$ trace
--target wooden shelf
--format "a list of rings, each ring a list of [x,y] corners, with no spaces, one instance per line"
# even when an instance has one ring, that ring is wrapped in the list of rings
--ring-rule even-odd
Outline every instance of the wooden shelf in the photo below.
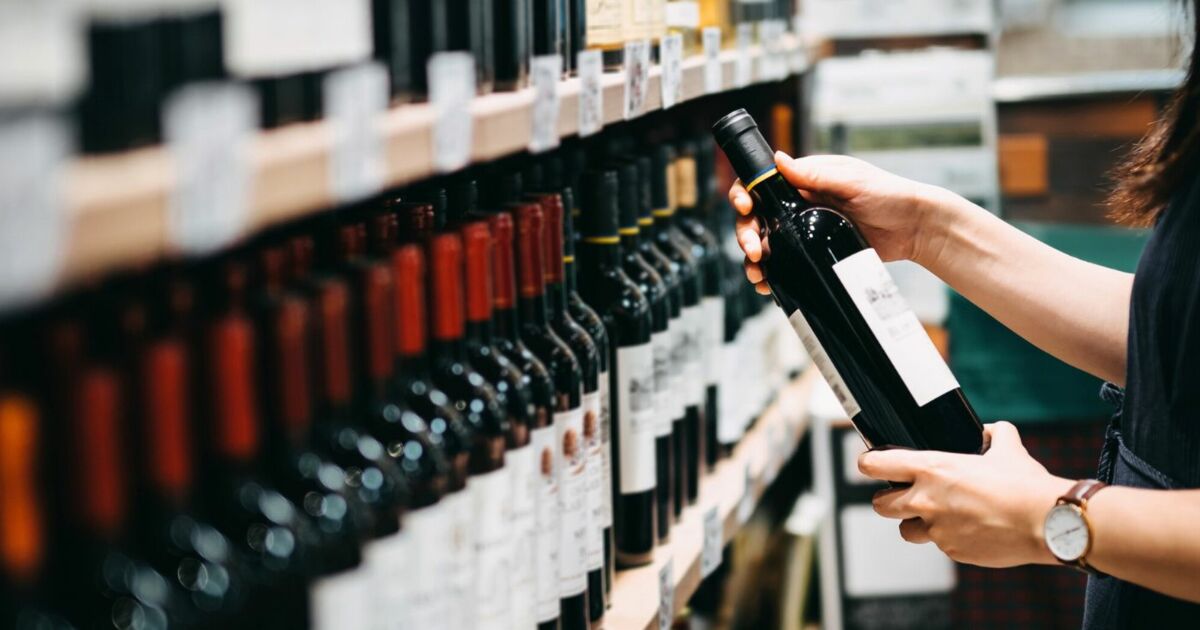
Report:
[[[723,526],[723,544],[730,541],[742,525],[738,512],[746,492],[750,493],[749,501],[755,506],[782,465],[792,453],[807,429],[807,405],[817,373],[811,368],[799,378],[780,391],[777,398],[740,442],[731,457],[719,463],[715,470],[702,479],[697,505],[685,509],[681,521],[672,526],[670,541],[656,549],[654,560],[650,565],[618,572],[612,592],[612,605],[605,616],[604,625],[609,628],[656,628],[660,603],[659,574],[668,561],[673,561],[675,615],[681,611],[700,584],[705,514],[715,506]]]
[[[66,247],[58,285],[71,285],[115,270],[133,267],[178,254],[169,237],[168,207],[172,189],[173,170],[169,153],[161,146],[112,155],[80,158],[68,168]],[[317,121],[261,132],[253,140],[250,163],[252,168],[249,213],[238,236],[244,238],[273,225],[337,205],[329,179],[331,133],[326,123]],[[434,175],[433,144],[434,108],[427,104],[406,104],[389,109],[382,122],[385,160],[384,188],[399,186]],[[528,146],[532,128],[533,89],[477,97],[472,103],[473,127],[472,161],[477,163],[521,151]],[[561,83],[558,131],[562,138],[578,133],[579,80],[573,77]],[[624,73],[605,73],[602,80],[605,125],[623,119]],[[685,101],[705,94],[703,57],[690,57],[683,64],[682,97]],[[661,68],[655,65],[651,70],[645,111],[661,110]],[[720,56],[724,89],[733,89],[739,52],[725,49]],[[788,54],[790,72],[806,69],[806,53],[792,36],[781,47]],[[764,53],[757,46],[748,52],[755,72]]]

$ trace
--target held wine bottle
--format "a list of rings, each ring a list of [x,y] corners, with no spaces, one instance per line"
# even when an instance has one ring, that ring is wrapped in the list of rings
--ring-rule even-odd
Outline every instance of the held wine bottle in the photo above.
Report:
[[[555,437],[553,463],[558,477],[558,509],[561,518],[559,556],[560,619],[564,630],[588,628],[588,619],[585,535],[587,524],[585,467],[587,454],[583,440],[584,422],[582,371],[572,351],[551,328],[545,294],[544,250],[543,242],[544,218],[540,205],[526,204],[517,209],[516,225],[517,243],[516,247],[522,339],[543,362],[554,378],[557,402],[554,415]]]
[[[771,245],[771,255],[763,262],[768,282],[778,304],[783,308],[813,359],[869,447],[896,447],[979,453],[984,446],[981,425],[959,385],[898,290],[874,249],[869,246],[853,224],[837,211],[808,203],[776,170],[773,154],[749,113],[738,109],[718,121],[712,131],[754,200],[754,207]]]
[[[614,171],[588,171],[581,177],[581,241],[579,245],[579,286],[585,299],[601,316],[609,333],[613,420],[612,424],[613,452],[617,462],[613,467],[614,530],[618,566],[641,566],[652,562],[656,534],[655,423],[653,391],[654,371],[651,337],[652,322],[649,303],[622,269],[617,204],[617,177]]]
[[[679,392],[672,389],[673,369],[672,361],[675,344],[670,328],[670,306],[667,287],[661,277],[645,259],[640,250],[639,210],[641,205],[639,169],[635,161],[617,165],[619,212],[618,226],[623,269],[647,299],[651,307],[652,321],[651,341],[654,359],[654,380],[656,464],[656,487],[661,489],[674,488],[675,479],[676,423],[681,427],[684,420],[684,407]],[[661,491],[657,493],[657,537],[660,544],[668,540],[674,513],[675,496],[673,492]]]

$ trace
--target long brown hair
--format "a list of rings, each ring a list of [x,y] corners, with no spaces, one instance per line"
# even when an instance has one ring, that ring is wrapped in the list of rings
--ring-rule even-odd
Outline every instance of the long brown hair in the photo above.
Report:
[[[1145,137],[1135,145],[1128,158],[1114,170],[1115,187],[1108,200],[1110,216],[1119,222],[1136,226],[1148,226],[1154,223],[1173,195],[1198,174],[1197,166],[1200,161],[1200,58],[1196,49],[1200,41],[1200,0],[1184,1],[1183,5],[1191,22],[1193,37],[1193,50],[1189,60],[1185,80],[1163,112],[1163,116]]]

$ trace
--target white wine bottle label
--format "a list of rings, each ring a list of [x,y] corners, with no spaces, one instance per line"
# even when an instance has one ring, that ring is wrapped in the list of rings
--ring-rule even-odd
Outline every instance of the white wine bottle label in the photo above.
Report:
[[[560,527],[558,469],[559,461],[556,446],[556,428],[552,425],[531,430],[531,443],[537,468],[535,500],[536,528],[534,543],[536,582],[536,611],[538,623],[553,620],[559,616],[559,564]]]
[[[959,387],[958,383],[916,316],[910,308],[875,250],[869,247],[835,264],[833,269],[918,405],[923,406],[942,395]]]
[[[704,391],[706,380],[703,362],[703,347],[705,335],[704,313],[700,304],[683,308],[682,318],[686,326],[686,334],[684,347],[686,352],[686,359],[684,377],[684,393],[688,405],[699,406],[704,405]]]
[[[652,334],[651,344],[653,351],[654,375],[654,393],[656,420],[655,437],[663,437],[669,435],[672,429],[672,421],[676,416],[674,407],[675,403],[672,388],[672,363],[674,348],[672,331],[668,330]]]
[[[685,380],[687,369],[688,354],[686,345],[688,336],[687,331],[687,320],[681,315],[669,323],[669,331],[672,341],[672,358],[670,372],[670,397],[673,407],[671,416],[673,420],[683,419],[685,413],[685,408],[688,403]]]
[[[618,461],[620,468],[620,490],[624,495],[644,492],[655,488],[655,412],[653,390],[653,356],[651,343],[645,343],[640,345],[621,347],[617,352],[618,394],[619,406],[617,419],[620,431],[619,454]]]
[[[529,628],[536,624],[536,594],[535,543],[536,521],[537,463],[532,443],[528,445],[508,451],[505,458],[506,466],[511,470],[512,492],[511,496],[512,514],[511,532],[513,552],[511,582],[512,593],[511,602],[513,628]]]
[[[625,15],[625,2],[621,0],[586,0],[586,46],[591,47],[610,47],[621,44],[624,40],[623,26]]]
[[[413,611],[412,601],[417,587],[417,567],[412,564],[413,559],[411,526],[405,521],[404,529],[394,534],[368,542],[363,549],[363,562],[371,573],[369,584],[372,610],[372,630],[385,630],[395,627],[415,627],[411,622]]]
[[[813,330],[798,308],[789,318],[793,328],[820,372],[829,385],[845,412],[848,418],[853,418],[859,414],[861,409],[817,338]]]
[[[586,591],[586,543],[588,522],[586,472],[587,454],[584,436],[584,412],[581,406],[568,411],[555,413],[556,445],[559,451],[559,508],[561,519],[559,558],[559,597],[570,597]]]
[[[705,373],[707,385],[719,385],[721,378],[721,349],[724,344],[725,328],[725,305],[723,297],[704,297],[702,304],[704,314],[706,335],[704,345],[707,350],[707,358]]]
[[[410,540],[406,550],[409,558],[403,562],[413,571],[412,590],[407,600],[409,607],[407,618],[413,628],[434,627],[447,623],[447,616],[453,604],[453,583],[447,584],[452,568],[451,546],[455,516],[452,505],[446,503],[447,497],[437,504],[420,509],[405,515],[403,526]]]
[[[333,575],[321,577],[312,583],[309,593],[310,607],[310,627],[316,630],[331,630],[339,628],[371,628],[373,608],[371,604],[369,585],[369,574],[365,569],[354,568]]]
[[[445,619],[453,621],[451,627],[470,627],[475,618],[474,607],[475,546],[474,542],[475,528],[473,506],[469,490],[465,489],[442,498],[451,514],[449,550],[450,548],[449,595]]]
[[[607,489],[604,483],[602,440],[600,423],[601,413],[600,390],[584,394],[583,401],[584,414],[583,423],[583,434],[586,453],[586,465],[587,525],[585,550],[586,554],[585,565],[589,572],[603,567],[603,558],[602,531],[604,527],[605,493]]]
[[[512,627],[511,612],[511,568],[513,548],[510,535],[512,478],[510,469],[505,466],[497,470],[471,477],[467,483],[474,515],[476,569],[474,574],[475,622],[472,627],[481,629],[506,630]]]
[[[599,526],[603,529],[613,526],[612,468],[611,423],[611,375],[609,370],[604,370],[599,377],[599,393],[601,414],[600,418],[602,461],[601,475],[602,479],[603,511]]]
[[[736,340],[722,344],[720,349],[721,381],[718,391],[718,442],[724,445],[734,444],[741,436],[740,420],[738,416],[738,402],[737,397],[740,392],[737,380],[739,348]]]

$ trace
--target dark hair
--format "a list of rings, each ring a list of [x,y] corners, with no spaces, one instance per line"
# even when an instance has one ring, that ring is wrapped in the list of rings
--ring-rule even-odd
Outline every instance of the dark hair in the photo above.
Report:
[[[1136,226],[1148,226],[1154,223],[1173,195],[1191,178],[1197,175],[1197,164],[1200,159],[1200,93],[1200,57],[1195,49],[1200,39],[1200,0],[1182,3],[1191,22],[1193,37],[1193,45],[1184,82],[1172,98],[1160,119],[1142,140],[1137,143],[1126,160],[1114,170],[1116,185],[1108,200],[1110,216],[1119,222]]]

